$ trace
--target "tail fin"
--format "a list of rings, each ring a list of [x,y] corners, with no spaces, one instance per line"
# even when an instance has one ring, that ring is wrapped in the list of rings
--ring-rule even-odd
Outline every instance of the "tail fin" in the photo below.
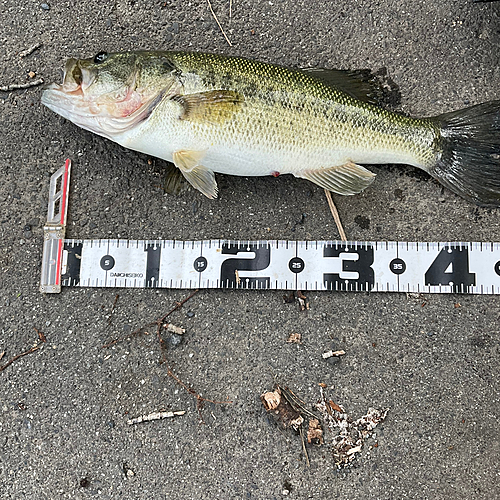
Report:
[[[461,110],[441,115],[435,118],[436,123],[441,129],[441,138],[438,146],[441,152],[437,163],[429,169],[429,173],[449,189],[468,200],[484,206],[500,206],[500,100],[478,105]]]

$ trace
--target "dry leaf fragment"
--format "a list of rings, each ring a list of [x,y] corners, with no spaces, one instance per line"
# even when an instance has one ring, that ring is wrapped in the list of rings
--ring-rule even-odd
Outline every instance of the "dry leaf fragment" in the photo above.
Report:
[[[309,428],[307,434],[307,440],[309,444],[314,443],[319,445],[323,444],[323,431],[321,427],[318,419],[309,419]]]
[[[330,399],[328,403],[331,409],[340,413],[344,413],[345,411],[342,407],[338,405],[331,400]]]
[[[291,333],[289,336],[289,337],[286,342],[288,343],[292,343],[301,344],[301,334],[299,333]]]
[[[279,405],[281,401],[281,393],[278,388],[276,391],[271,392],[267,392],[261,395],[261,400],[266,411],[270,411],[276,409]]]

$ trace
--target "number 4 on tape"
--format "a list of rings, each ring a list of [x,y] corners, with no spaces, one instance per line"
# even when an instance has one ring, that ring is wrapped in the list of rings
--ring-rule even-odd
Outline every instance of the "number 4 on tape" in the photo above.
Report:
[[[500,244],[479,242],[351,242],[329,241],[283,241],[279,240],[253,241],[204,240],[200,241],[99,239],[95,240],[64,239],[68,195],[70,161],[51,178],[48,221],[45,230],[42,269],[41,291],[47,293],[60,292],[61,286],[76,287],[188,288],[360,291],[442,293],[500,294]]]

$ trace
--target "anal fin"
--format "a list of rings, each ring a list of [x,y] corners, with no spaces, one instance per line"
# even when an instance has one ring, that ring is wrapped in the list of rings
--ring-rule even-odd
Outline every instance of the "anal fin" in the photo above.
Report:
[[[217,198],[218,189],[214,173],[213,171],[199,164],[206,152],[182,150],[180,150],[173,153],[173,161],[176,167],[178,167],[185,178],[193,187],[197,189],[206,196],[211,199]]]
[[[305,170],[294,175],[297,177],[305,178],[325,189],[341,195],[353,195],[362,191],[372,183],[376,174],[361,166],[351,162],[349,162],[343,165],[335,167]]]

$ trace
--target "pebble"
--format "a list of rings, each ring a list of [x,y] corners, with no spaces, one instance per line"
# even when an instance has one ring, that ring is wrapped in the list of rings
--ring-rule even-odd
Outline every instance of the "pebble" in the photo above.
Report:
[[[50,10],[50,8],[49,4],[45,3],[43,3],[39,6],[44,10],[48,10],[46,11]]]
[[[178,346],[182,341],[182,337],[181,335],[173,334],[166,340],[168,346],[173,348],[174,347]]]
[[[191,318],[195,316],[195,313],[191,311],[188,311],[186,314],[187,317]]]

